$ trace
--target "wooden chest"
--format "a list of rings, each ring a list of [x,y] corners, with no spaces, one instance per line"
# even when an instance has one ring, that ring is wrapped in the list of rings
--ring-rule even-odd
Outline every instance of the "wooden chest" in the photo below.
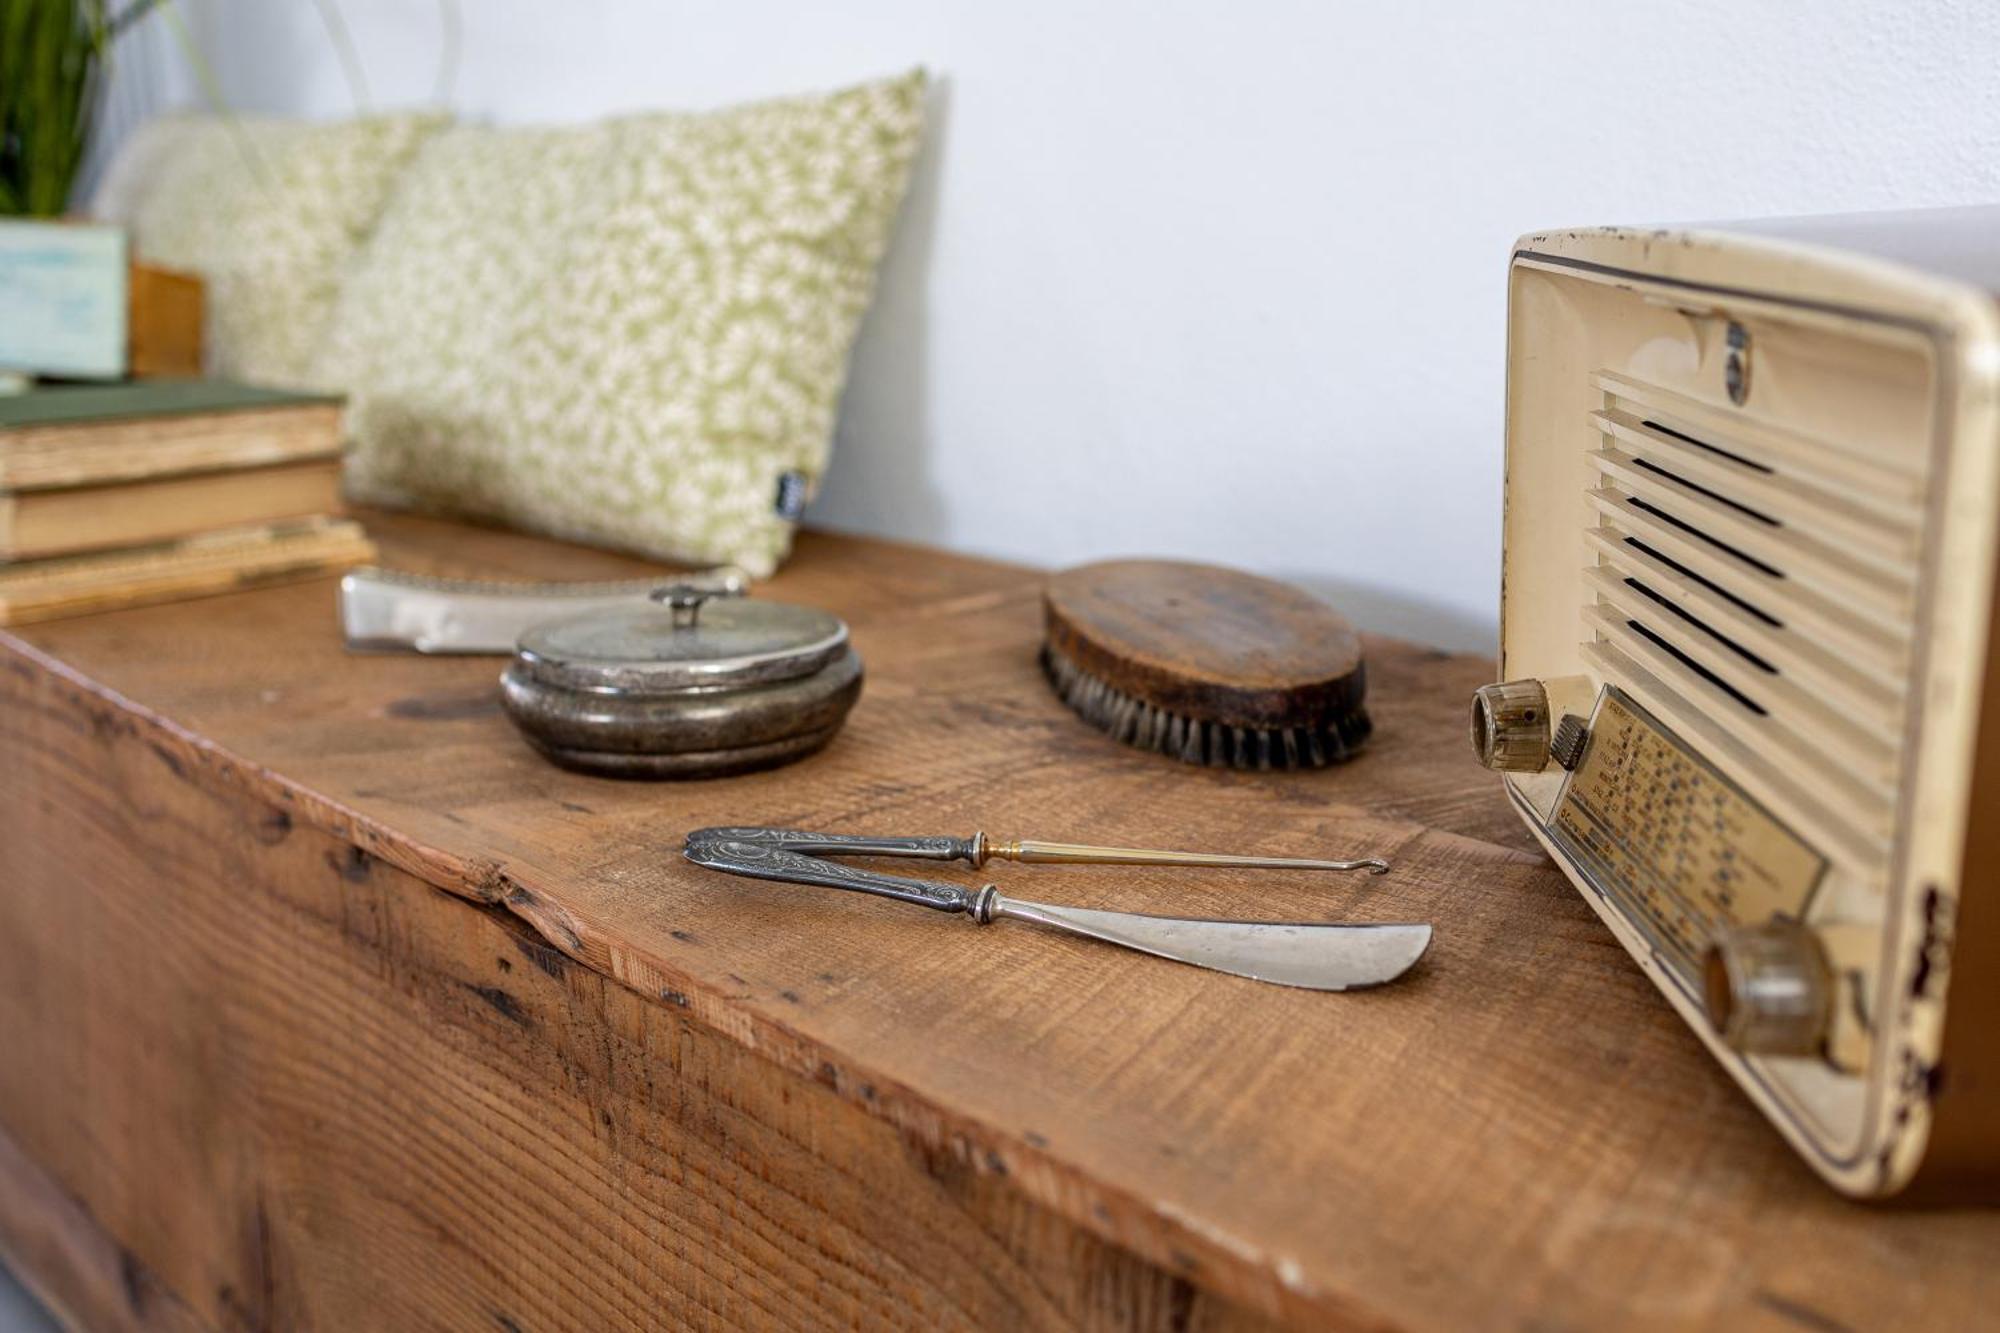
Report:
[[[2000,1216],[1862,1209],[1828,1193],[1733,1088],[1538,851],[1463,746],[1462,706],[1491,663],[1370,640],[1373,746],[1345,768],[1277,776],[1197,770],[1114,746],[1056,703],[1037,672],[1038,580],[1027,571],[878,543],[811,537],[771,592],[845,615],[870,671],[867,693],[835,746],[797,767],[698,785],[632,785],[560,772],[531,755],[496,709],[494,661],[345,657],[327,582],[38,626],[0,639],[0,1237],[7,1259],[79,1325],[95,1328],[1228,1327],[1970,1327],[2000,1302]],[[987,932],[871,900],[705,875],[679,861],[681,832],[725,821],[1393,857],[1386,878],[999,867],[1034,897],[1141,910],[1437,922],[1433,953],[1404,984],[1349,996],[1283,991],[1031,931]],[[374,524],[392,563],[519,578],[629,575],[633,562],[494,532],[386,517]]]

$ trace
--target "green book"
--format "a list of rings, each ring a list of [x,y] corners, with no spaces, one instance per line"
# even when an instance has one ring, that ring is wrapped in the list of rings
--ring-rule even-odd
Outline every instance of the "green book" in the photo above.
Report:
[[[306,404],[340,404],[340,396],[286,391],[214,379],[145,379],[113,384],[39,385],[19,394],[0,397],[0,432],[26,427],[70,423],[225,412]]]
[[[148,379],[108,385],[39,386],[17,395],[0,397],[0,494],[131,482],[187,474],[269,466],[338,455],[342,440],[342,398],[338,395],[284,391],[219,380]]]

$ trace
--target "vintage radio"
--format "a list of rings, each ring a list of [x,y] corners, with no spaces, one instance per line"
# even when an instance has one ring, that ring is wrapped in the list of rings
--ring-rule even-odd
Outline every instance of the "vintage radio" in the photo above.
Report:
[[[1473,701],[1473,741],[1538,839],[1748,1095],[1829,1183],[1858,1197],[1934,1190],[2000,1199],[2000,658],[1994,650],[2000,438],[2000,208],[1664,230],[1602,229],[1538,233],[1520,240],[1511,262],[1501,678]]]

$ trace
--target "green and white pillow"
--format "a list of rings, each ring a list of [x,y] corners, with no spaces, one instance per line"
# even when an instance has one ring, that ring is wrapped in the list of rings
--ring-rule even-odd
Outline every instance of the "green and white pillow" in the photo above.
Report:
[[[192,114],[163,117],[141,128],[120,149],[91,203],[94,215],[128,226],[137,257],[205,277],[208,368],[211,374],[279,386],[304,385],[311,375],[348,267],[377,220],[399,176],[423,140],[449,122],[442,114],[398,114],[323,124],[260,118]]]
[[[736,563],[763,576],[788,552],[796,506],[826,467],[850,347],[867,304],[922,131],[922,71],[853,89],[697,114],[646,114],[573,128],[451,128],[419,150],[342,295],[316,380],[351,394],[349,490],[359,498],[486,518],[671,559]]]

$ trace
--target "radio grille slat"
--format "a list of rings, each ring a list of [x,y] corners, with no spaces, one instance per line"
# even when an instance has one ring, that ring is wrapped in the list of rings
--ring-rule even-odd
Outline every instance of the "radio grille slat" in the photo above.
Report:
[[[1873,498],[1898,501],[1918,510],[1926,492],[1927,463],[1922,442],[1893,442],[1864,452],[1805,435],[1738,410],[1720,408],[1613,372],[1598,372],[1591,380],[1607,397],[1607,406],[1721,445],[1737,455],[1757,461],[1792,478],[1806,480],[1864,501]]]
[[[1869,719],[1870,724],[1890,734],[1900,725],[1905,700],[1899,680],[1887,671],[1862,671],[1851,660],[1831,653],[1816,639],[1787,631],[1787,626],[1753,607],[1733,601],[1727,591],[1701,578],[1695,571],[1650,552],[1643,543],[1608,523],[1585,533],[1586,542],[1609,573],[1640,580],[1698,618],[1835,703]]]
[[[1774,624],[1816,636],[1834,650],[1857,656],[1887,673],[1898,676],[1909,649],[1908,623],[1859,614],[1855,608],[1801,586],[1785,587],[1767,573],[1639,509],[1626,505],[1622,493],[1598,488],[1587,493],[1586,500],[1601,519],[1599,530],[1614,529],[1630,534],[1653,551],[1662,551],[1682,565],[1699,572],[1712,586],[1726,590],[1739,605],[1754,608]]]
[[[1800,530],[1743,503],[1656,470],[1643,469],[1631,456],[1614,449],[1599,449],[1588,456],[1611,488],[1619,491],[1644,512],[1751,561],[1776,578],[1794,580],[1827,596],[1862,601],[1889,624],[1906,618],[1914,601],[1914,571],[1909,562],[1868,558],[1852,547],[1839,547],[1811,532]]]
[[[1814,480],[1723,451],[1696,437],[1675,433],[1659,422],[1622,412],[1598,412],[1591,417],[1599,429],[1616,440],[1620,451],[1695,484],[1725,493],[1796,530],[1809,531],[1819,538],[1861,542],[1880,554],[1890,569],[1906,569],[1916,554],[1914,546],[1921,510],[1886,497],[1856,498],[1818,484]]]

